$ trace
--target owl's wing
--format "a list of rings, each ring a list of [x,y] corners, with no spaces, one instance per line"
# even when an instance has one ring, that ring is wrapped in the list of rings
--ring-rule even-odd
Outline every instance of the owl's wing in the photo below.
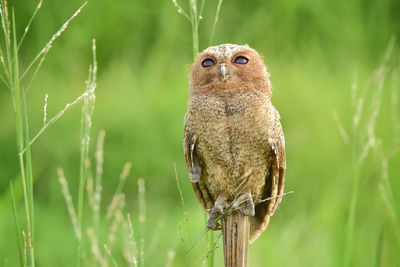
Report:
[[[282,195],[284,192],[284,184],[285,178],[286,160],[285,153],[284,138],[283,134],[282,129],[279,122],[279,130],[280,134],[273,139],[271,145],[269,149],[270,165],[270,171],[267,180],[271,185],[271,190],[269,196],[267,194],[266,197],[277,198],[270,200],[268,207],[268,213],[272,216],[280,203],[282,199]]]
[[[255,205],[255,215],[252,219],[250,233],[250,242],[254,241],[265,229],[268,225],[269,219],[274,213],[282,199],[282,195],[284,191],[285,171],[286,167],[285,146],[285,142],[282,128],[279,119],[279,114],[276,110],[277,114],[273,127],[272,126],[273,132],[267,146],[268,156],[269,158],[268,173],[263,194],[263,199],[269,199],[269,200],[261,202]]]
[[[203,174],[204,176],[204,171],[202,171],[200,156],[196,153],[197,137],[191,129],[188,122],[188,115],[185,116],[184,137],[183,135],[184,149],[185,157],[190,178],[194,190],[197,197],[199,201],[203,207],[207,212],[212,208],[213,204],[213,200],[209,192],[207,187],[201,179],[200,179]]]
[[[183,140],[184,142],[184,149],[185,157],[190,177],[192,183],[196,183],[200,180],[201,172],[200,160],[196,152],[195,148],[197,140],[197,136],[192,132],[190,130],[186,123],[185,123]],[[185,120],[186,122],[186,118],[185,116]]]

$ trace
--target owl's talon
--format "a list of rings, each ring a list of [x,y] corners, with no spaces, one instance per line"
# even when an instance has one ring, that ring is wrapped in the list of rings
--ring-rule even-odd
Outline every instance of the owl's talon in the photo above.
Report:
[[[216,221],[210,221],[210,218],[207,223],[207,227],[208,229],[216,231],[217,230],[221,230],[222,228],[220,224],[221,223],[219,223]]]
[[[207,222],[207,228],[211,229],[212,230],[221,230],[222,228],[221,224],[218,222],[222,217],[224,214],[224,209],[227,205],[227,203],[224,197],[220,197],[222,198],[217,199],[212,210],[210,214],[210,216]]]
[[[252,200],[244,202],[246,203],[243,207],[239,208],[239,210],[243,215],[248,216],[254,216],[255,214],[255,208],[254,204]]]
[[[207,228],[211,229],[212,230],[220,230],[221,228],[221,226],[219,222],[218,221],[221,217],[223,214],[219,208],[215,207],[214,207],[207,222]]]
[[[243,215],[248,216],[254,216],[255,214],[255,206],[250,193],[245,193],[241,195],[232,203],[232,208],[234,209],[238,209]]]

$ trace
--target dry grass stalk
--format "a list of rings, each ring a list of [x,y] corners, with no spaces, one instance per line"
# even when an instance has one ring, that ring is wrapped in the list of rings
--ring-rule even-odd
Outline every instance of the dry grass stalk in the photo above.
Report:
[[[394,38],[389,43],[381,64],[378,67],[370,76],[366,82],[363,91],[360,93],[357,92],[357,86],[353,84],[351,92],[351,100],[354,114],[352,124],[352,132],[350,144],[352,153],[353,177],[354,175],[353,186],[351,196],[344,250],[343,265],[347,267],[351,265],[353,250],[353,244],[358,193],[360,184],[362,164],[364,163],[366,158],[381,146],[381,142],[376,136],[375,130],[382,103],[382,94],[385,81],[388,71],[387,65],[394,47]],[[387,192],[384,187],[381,187],[382,196],[385,203],[385,195]],[[385,169],[384,162],[381,168]]]
[[[43,0],[40,0],[36,8],[27,25],[25,28],[24,33],[20,40],[18,45],[18,49],[20,48],[21,44],[22,44],[24,39],[30,28],[30,26],[36,16],[37,13],[41,7],[43,2]]]
[[[129,176],[132,165],[130,162],[126,162],[124,166],[122,171],[120,175],[119,183],[118,184],[112,200],[110,204],[108,205],[107,210],[106,219],[111,219],[118,206],[119,201],[120,201],[122,189],[127,178]]]
[[[24,263],[27,263],[27,243],[25,231],[22,231],[23,238],[24,244]]]
[[[30,141],[29,146],[31,146],[42,133],[46,130],[53,124],[61,117],[63,116],[65,112],[69,110],[73,106],[79,103],[84,99],[90,95],[94,93],[95,88],[88,88],[90,89],[86,91],[72,102],[71,103],[67,103],[63,109],[59,111],[56,115],[49,120]],[[22,149],[22,153],[26,152],[27,148]]]
[[[11,44],[11,25],[9,17],[8,8],[8,4],[7,0],[4,0],[3,5],[4,5],[4,9],[0,11],[2,14],[4,11],[4,16],[2,20],[2,25],[5,36],[8,42],[8,44]]]
[[[207,247],[207,249],[205,253],[201,259],[201,262],[204,264],[207,260],[215,251],[215,250],[219,248],[218,243],[219,239],[222,237],[222,233],[219,233],[215,241],[213,241],[211,246],[209,247]],[[208,228],[207,231],[209,231]]]
[[[73,207],[72,197],[69,190],[68,185],[68,184],[65,178],[63,169],[62,168],[58,168],[58,174],[59,180],[64,198],[65,199],[69,215],[71,219],[75,234],[78,240],[82,239],[81,238],[81,232],[78,225],[78,220],[74,206]]]
[[[126,251],[128,256],[128,264],[129,262],[130,266],[137,267],[138,262],[137,261],[137,245],[134,237],[134,233],[133,226],[131,220],[131,218],[129,214],[127,214],[127,219],[128,239],[128,246]]]
[[[113,264],[114,267],[117,267],[118,265],[116,261],[112,255],[111,251],[110,250],[107,246],[108,245],[104,244],[104,249],[106,252],[106,253]]]
[[[47,120],[47,108],[48,98],[48,94],[46,93],[45,97],[45,101],[43,109],[43,125],[45,125]]]
[[[139,178],[137,182],[138,182],[138,193],[139,211],[139,215],[138,219],[140,224],[140,230],[141,228],[140,235],[140,247],[139,254],[140,266],[142,267],[146,266],[144,264],[144,244],[145,238],[144,240],[145,233],[146,211],[145,190],[145,182],[143,178]]]
[[[180,235],[182,243],[186,242],[185,241],[182,229],[182,224],[180,221],[178,224],[178,228]]]
[[[76,17],[77,17],[84,7],[86,6],[87,2],[85,1],[75,12],[60,28],[51,38],[48,42],[37,55],[24,72],[19,79],[23,79],[24,77],[29,71],[32,67],[37,61],[39,59],[46,56],[46,55],[52,47],[52,46],[54,42],[67,28],[70,22]],[[35,73],[37,73],[37,70],[40,69],[42,63],[41,61],[36,68]],[[39,8],[41,6],[40,2],[39,4]]]
[[[92,175],[91,172],[88,172],[88,175],[86,185],[86,189],[88,200],[89,205],[92,209],[93,211],[94,207],[94,180]]]
[[[1,74],[0,76],[5,85],[11,90],[10,85],[8,81],[10,78],[5,61],[2,49],[0,49],[0,61],[4,70],[6,77],[4,78]],[[1,10],[1,5],[0,7],[0,12]]]
[[[335,109],[332,113],[333,117],[339,132],[341,136],[343,141],[345,145],[349,144],[349,137]]]
[[[176,181],[180,196],[181,202],[182,207],[184,211],[184,216],[186,224],[188,229],[187,228],[189,235],[189,239],[191,235],[190,236],[189,219],[187,209],[186,209],[183,196],[183,193],[180,185],[178,176],[176,167],[176,163],[174,161],[174,167],[175,177]]]
[[[91,251],[93,255],[94,259],[99,265],[103,267],[107,267],[108,266],[108,262],[107,261],[103,256],[99,248],[97,236],[96,235],[93,228],[88,228],[87,233],[91,243]]]
[[[107,220],[109,220],[114,217],[115,217],[115,214],[118,210],[120,206],[120,204],[124,197],[125,197],[124,194],[118,194],[113,197],[112,201],[109,205],[108,207],[108,211],[106,217]]]
[[[176,0],[172,0],[172,1],[174,5],[177,10],[178,13],[181,14],[191,22],[191,20],[189,16],[179,4]]]
[[[146,222],[146,211],[145,192],[145,184],[144,179],[140,178],[139,180],[138,178],[138,189],[139,195],[138,193],[139,201],[139,222],[143,224]]]
[[[107,239],[107,244],[109,248],[112,248],[116,238],[116,234],[118,230],[120,225],[123,218],[122,211],[121,211],[124,205],[124,203],[125,202],[121,201],[119,206],[115,213],[114,214],[114,218],[110,227]],[[123,200],[124,198],[125,197],[120,198]]]
[[[30,63],[27,69],[20,76],[20,71],[19,48],[22,43],[25,36],[28,32],[31,24],[42,4],[42,0],[40,0],[19,42],[17,40],[15,17],[14,9],[10,17],[8,11],[8,4],[6,0],[0,0],[0,14],[4,37],[5,57],[0,46],[0,59],[7,81],[2,75],[0,76],[10,90],[13,102],[16,131],[18,155],[21,174],[22,186],[23,190],[26,222],[26,227],[29,256],[24,265],[35,266],[35,262],[33,245],[34,233],[34,208],[32,160],[30,148],[31,144],[30,136],[26,93],[32,83],[33,79],[37,74],[44,59],[44,55],[48,52],[55,39],[52,38],[48,44],[45,51],[39,53],[34,61]],[[24,88],[21,84],[23,78],[39,58],[42,58],[36,69],[28,86]],[[47,99],[44,108],[44,126],[43,130],[53,122],[46,124],[47,118]],[[69,22],[67,21],[65,27],[58,34],[55,38],[62,34]],[[21,238],[18,234],[19,243],[21,243]],[[77,16],[78,13],[73,14],[73,18]],[[23,254],[21,250],[20,255]]]
[[[93,212],[93,219],[95,230],[98,234],[99,230],[100,220],[100,208],[101,198],[102,186],[101,181],[103,172],[104,156],[104,147],[105,131],[103,130],[99,132],[97,143],[97,146],[95,155],[96,159],[96,171],[95,186],[94,190],[92,206]]]

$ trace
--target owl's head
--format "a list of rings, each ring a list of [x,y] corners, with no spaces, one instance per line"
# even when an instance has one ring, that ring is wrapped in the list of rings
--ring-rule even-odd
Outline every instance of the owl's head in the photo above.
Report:
[[[265,91],[270,95],[271,91],[271,87],[269,79],[269,75],[261,57],[257,51],[246,45],[222,44],[222,45],[210,47],[206,49],[197,56],[191,68],[190,79],[190,90],[202,90],[206,91],[211,90],[219,91],[236,90],[260,90]]]

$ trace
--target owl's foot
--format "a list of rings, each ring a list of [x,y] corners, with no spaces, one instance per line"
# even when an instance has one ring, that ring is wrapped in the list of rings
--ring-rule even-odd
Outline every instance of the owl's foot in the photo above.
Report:
[[[222,228],[221,224],[218,222],[222,217],[223,216],[225,207],[228,205],[226,201],[226,198],[222,197],[219,197],[216,201],[212,210],[210,214],[209,218],[207,222],[207,228],[211,229],[212,230],[221,230]]]
[[[254,216],[255,214],[255,206],[252,197],[250,193],[243,193],[233,201],[232,206],[233,209],[238,209],[243,215],[248,216]]]

